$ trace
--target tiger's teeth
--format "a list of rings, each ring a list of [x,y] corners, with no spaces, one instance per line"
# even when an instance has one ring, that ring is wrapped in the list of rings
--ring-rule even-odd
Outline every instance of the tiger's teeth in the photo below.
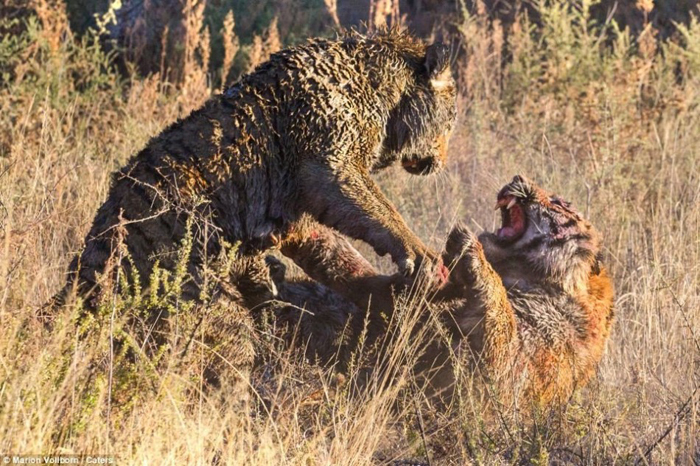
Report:
[[[506,208],[508,210],[512,208],[515,204],[516,203],[516,199],[514,198],[512,198],[509,202]]]

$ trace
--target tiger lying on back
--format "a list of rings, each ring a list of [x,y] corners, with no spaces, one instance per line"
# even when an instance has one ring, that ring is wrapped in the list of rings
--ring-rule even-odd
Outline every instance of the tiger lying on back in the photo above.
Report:
[[[525,178],[517,176],[498,193],[497,204],[502,216],[502,226],[496,233],[484,232],[478,238],[464,226],[456,226],[449,235],[443,259],[451,270],[448,284],[434,297],[422,312],[422,325],[429,325],[430,316],[436,316],[449,336],[451,348],[447,348],[444,339],[430,337],[414,371],[428,382],[432,390],[449,401],[455,382],[453,364],[464,356],[471,363],[478,361],[490,380],[514,394],[516,398],[543,403],[565,400],[575,389],[588,381],[602,356],[613,319],[613,294],[611,281],[600,262],[600,238],[598,232],[565,201],[544,191]],[[302,342],[307,348],[307,354],[330,362],[337,353],[342,362],[348,360],[368,317],[368,340],[376,340],[391,330],[387,323],[395,309],[394,293],[403,287],[406,280],[399,276],[379,276],[359,254],[351,254],[348,241],[325,228],[295,252],[305,255],[304,269],[313,278],[323,283],[284,281],[274,269],[281,299],[314,312],[301,314],[291,305],[277,311],[280,320],[300,325]],[[338,257],[343,261],[337,270],[357,269],[353,277],[329,273]],[[348,338],[337,338],[347,324]]]

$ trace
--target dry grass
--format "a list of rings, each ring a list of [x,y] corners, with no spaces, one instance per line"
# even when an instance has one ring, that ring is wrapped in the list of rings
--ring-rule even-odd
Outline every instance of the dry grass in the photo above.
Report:
[[[606,49],[595,29],[584,26],[585,10],[569,12],[555,6],[544,11],[540,36],[523,17],[509,33],[513,61],[501,68],[503,30],[478,16],[464,18],[458,68],[463,93],[461,118],[451,144],[451,161],[446,174],[426,179],[413,178],[397,169],[377,177],[417,233],[438,248],[455,218],[465,220],[474,230],[492,229],[496,220],[491,210],[497,188],[517,173],[525,174],[576,203],[605,235],[605,257],[616,286],[616,325],[597,378],[577,394],[565,412],[545,413],[536,420],[483,418],[466,388],[462,405],[447,418],[417,402],[421,395],[405,373],[411,312],[410,303],[386,365],[398,374],[395,385],[378,385],[356,398],[321,369],[295,367],[292,356],[283,351],[271,357],[281,367],[271,409],[260,409],[253,400],[244,406],[231,392],[201,394],[195,403],[183,395],[188,382],[169,370],[155,375],[156,385],[139,390],[128,409],[112,407],[108,396],[111,386],[106,374],[93,379],[87,392],[81,388],[88,364],[104,347],[78,344],[69,309],[57,331],[49,334],[37,323],[36,312],[63,284],[66,265],[75,254],[108,187],[109,174],[169,122],[198,106],[211,91],[206,75],[206,37],[190,42],[185,92],[176,92],[157,76],[125,80],[108,68],[109,60],[93,42],[79,42],[68,33],[63,15],[50,13],[57,6],[43,0],[37,4],[39,22],[30,24],[24,42],[2,43],[0,70],[12,69],[0,87],[0,453],[113,453],[124,463],[367,464],[392,455],[467,463],[691,464],[700,462],[700,108],[700,29],[697,24],[685,28],[678,43],[659,44],[643,35],[636,41],[621,31]],[[192,0],[194,30],[199,2]],[[260,49],[277,48],[273,37]],[[296,383],[300,376],[316,384]]]

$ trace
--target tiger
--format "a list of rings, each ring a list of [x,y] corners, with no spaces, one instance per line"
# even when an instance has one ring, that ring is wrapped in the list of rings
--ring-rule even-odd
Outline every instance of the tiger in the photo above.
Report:
[[[410,305],[419,306],[419,317],[413,331],[416,346],[423,346],[422,354],[416,361],[413,370],[429,392],[448,403],[453,398],[458,372],[480,373],[503,394],[503,399],[524,400],[542,406],[565,402],[577,387],[582,387],[589,381],[603,355],[614,318],[613,283],[602,263],[601,235],[569,202],[541,188],[527,178],[517,175],[497,193],[496,206],[501,215],[501,225],[496,232],[485,231],[478,236],[462,224],[456,225],[449,234],[442,257],[450,272],[446,286],[420,300],[412,299]],[[393,315],[407,305],[405,297],[416,288],[399,275],[378,275],[369,262],[353,250],[348,240],[330,229],[323,229],[296,251],[305,255],[304,269],[310,278],[286,278],[284,264],[271,260],[273,273],[279,292],[279,305],[275,311],[277,320],[299,329],[296,339],[305,349],[308,358],[334,364],[342,371],[357,349],[361,333],[364,347],[370,347],[372,342],[384,342],[399,323]],[[353,274],[343,275],[342,270],[355,270]]]
[[[203,317],[235,306],[240,326],[233,334],[254,335],[252,318],[260,304],[275,297],[276,289],[266,273],[264,255],[271,249],[291,250],[311,233],[311,225],[323,225],[370,244],[379,255],[389,254],[402,274],[416,278],[420,269],[443,283],[447,272],[438,254],[423,244],[371,178],[371,173],[398,163],[410,174],[423,175],[440,171],[446,163],[448,142],[456,115],[456,87],[450,71],[448,47],[440,42],[427,44],[396,28],[371,34],[348,33],[334,39],[317,38],[271,55],[270,59],[183,118],[162,131],[113,175],[107,198],[98,209],[81,251],[70,262],[67,283],[48,306],[48,316],[71,296],[77,296],[89,312],[128,290],[152,296],[162,291],[162,281],[153,287],[155,277],[176,277],[179,294],[174,301],[193,304]],[[145,319],[143,339],[172,333],[167,321],[171,313],[161,306]],[[253,360],[252,342],[230,342],[232,359],[247,367]],[[220,355],[230,354],[218,345]]]
[[[428,45],[404,32],[394,29],[367,36],[352,34],[336,39],[312,39],[308,43],[277,52],[252,72],[155,137],[114,175],[108,197],[98,210],[82,251],[69,266],[69,285],[75,284],[83,296],[102,288],[100,281],[122,242],[140,278],[145,284],[155,264],[172,271],[182,241],[190,232],[196,238],[189,262],[194,294],[200,290],[202,262],[220,254],[225,243],[238,245],[239,254],[253,256],[305,236],[306,217],[370,244],[380,256],[388,253],[404,274],[411,276],[422,265],[437,264],[441,258],[414,234],[371,178],[369,173],[399,162],[411,174],[429,174],[443,169],[447,155],[447,144],[456,115],[456,89],[449,67],[449,49],[442,43]],[[436,272],[444,275],[444,267],[437,267]]]

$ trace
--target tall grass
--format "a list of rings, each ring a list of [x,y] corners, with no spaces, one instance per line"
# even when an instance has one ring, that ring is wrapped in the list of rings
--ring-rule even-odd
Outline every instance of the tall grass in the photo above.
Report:
[[[0,453],[99,453],[117,455],[123,463],[361,464],[408,458],[459,463],[691,464],[700,461],[700,140],[700,23],[679,24],[679,40],[659,43],[651,25],[634,37],[613,22],[593,24],[588,2],[540,2],[538,26],[522,16],[508,29],[480,14],[464,14],[459,23],[455,66],[461,87],[461,118],[452,140],[448,171],[432,178],[411,177],[394,168],[377,178],[414,230],[438,249],[455,218],[466,221],[475,231],[494,228],[497,221],[491,210],[498,187],[520,172],[575,203],[605,235],[605,259],[616,286],[616,324],[597,378],[575,396],[567,410],[524,419],[483,415],[466,382],[461,404],[448,415],[426,404],[406,369],[414,356],[408,336],[416,306],[406,303],[386,364],[396,375],[395,384],[375,384],[360,394],[323,369],[298,363],[296,355],[271,343],[266,367],[273,368],[274,381],[258,388],[269,402],[265,406],[227,390],[200,392],[194,403],[187,389],[202,382],[195,372],[188,380],[174,371],[158,371],[120,406],[108,396],[115,385],[106,372],[84,384],[92,361],[104,352],[108,335],[90,346],[77,341],[80,324],[71,319],[77,310],[68,307],[53,333],[46,333],[35,314],[64,283],[66,265],[77,250],[108,188],[109,174],[169,123],[198,106],[212,91],[200,1],[187,1],[191,41],[185,41],[184,79],[172,82],[159,75],[120,74],[94,37],[75,38],[71,33],[60,3],[43,0],[33,3],[34,15],[0,25],[13,33],[0,40],[0,329]],[[236,47],[233,16],[225,22],[226,64],[232,62]],[[272,32],[259,40],[260,60],[280,44]],[[392,266],[358,246],[385,271]]]

